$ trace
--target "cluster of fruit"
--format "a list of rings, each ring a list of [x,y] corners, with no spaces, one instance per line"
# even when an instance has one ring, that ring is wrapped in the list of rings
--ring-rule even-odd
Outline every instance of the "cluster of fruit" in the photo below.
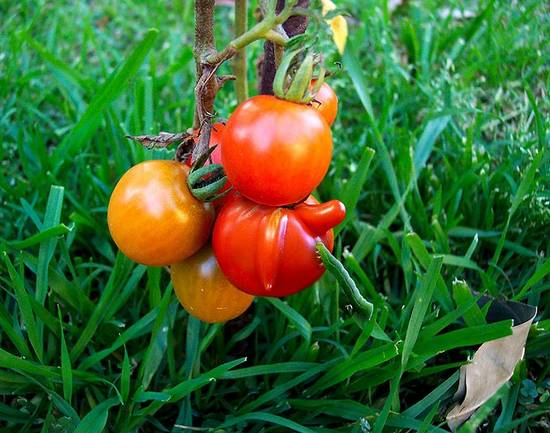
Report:
[[[323,274],[324,268],[315,248],[320,241],[331,251],[335,239],[331,229],[344,220],[346,210],[341,202],[335,200],[320,204],[311,194],[326,174],[332,157],[332,138],[330,127],[337,113],[337,97],[325,82],[318,90],[312,103],[298,103],[267,95],[254,96],[238,106],[226,124],[218,123],[212,126],[210,145],[216,147],[210,156],[210,162],[222,165],[231,188],[226,195],[212,203],[197,200],[188,187],[189,165],[175,161],[163,160],[146,161],[133,167],[124,174],[113,191],[108,208],[108,226],[113,239],[122,252],[135,261],[150,266],[170,266],[173,285],[178,299],[188,312],[206,322],[222,322],[238,316],[249,307],[255,296],[286,296],[310,286]]]

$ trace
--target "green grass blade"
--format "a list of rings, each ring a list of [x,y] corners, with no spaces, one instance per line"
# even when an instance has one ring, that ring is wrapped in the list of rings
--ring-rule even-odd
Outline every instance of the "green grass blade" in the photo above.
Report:
[[[417,178],[421,170],[426,164],[433,150],[436,140],[446,127],[452,117],[448,116],[441,116],[443,117],[438,117],[429,121],[425,127],[423,132],[416,144],[414,155],[414,166]]]
[[[269,298],[265,298],[268,302],[280,311],[297,329],[308,343],[311,339],[312,330],[310,323],[299,313],[285,302],[280,299],[268,297]]]
[[[350,221],[360,197],[361,192],[368,176],[370,165],[375,154],[374,150],[366,146],[357,167],[357,168],[353,175],[345,185],[340,198],[346,208],[346,216],[344,220],[335,230],[335,235],[337,235]]]
[[[41,305],[44,305],[48,288],[48,270],[49,264],[53,256],[57,241],[57,239],[51,237],[41,242],[39,251],[37,267],[36,298]],[[46,230],[52,227],[59,225],[63,202],[64,188],[59,186],[51,186],[44,219],[42,226],[42,230]]]
[[[39,361],[42,362],[43,358],[43,351],[40,337],[31,303],[30,296],[25,287],[22,273],[17,272],[6,252],[3,253],[5,264],[8,270],[9,275],[13,285],[18,306],[21,313],[21,317],[30,342],[36,354]]]
[[[249,421],[261,421],[283,427],[289,431],[292,431],[302,433],[315,433],[315,431],[309,428],[299,424],[291,420],[281,417],[281,416],[265,412],[252,412],[245,415],[231,418],[220,425],[219,428],[225,428],[240,424]]]
[[[9,246],[15,249],[25,249],[33,246],[49,239],[49,238],[56,237],[69,233],[72,229],[72,227],[69,227],[63,224],[59,224],[41,231],[38,233],[26,239],[18,241],[13,241],[9,242]]]
[[[134,49],[123,64],[113,72],[105,84],[98,89],[94,97],[86,110],[78,122],[55,150],[53,156],[55,163],[54,173],[58,172],[68,155],[73,155],[81,148],[84,143],[90,139],[100,125],[101,117],[103,112],[113,100],[119,96],[127,87],[128,82],[136,75],[139,69],[153,45],[158,34],[158,30],[154,29],[149,29],[145,34],[144,38]]]
[[[120,403],[118,399],[112,398],[98,404],[83,418],[74,431],[74,433],[102,433],[106,425],[110,409]]]
[[[442,264],[442,257],[433,257],[426,273],[422,278],[419,286],[415,294],[414,301],[414,305],[406,332],[403,348],[402,357],[402,362],[403,366],[407,365],[410,356],[416,343],[426,314],[430,305],[433,294]]]
[[[72,399],[73,385],[73,378],[70,357],[67,347],[64,334],[62,318],[61,311],[58,307],[59,324],[60,328],[61,344],[61,372],[63,383],[63,394],[65,401],[70,403]]]

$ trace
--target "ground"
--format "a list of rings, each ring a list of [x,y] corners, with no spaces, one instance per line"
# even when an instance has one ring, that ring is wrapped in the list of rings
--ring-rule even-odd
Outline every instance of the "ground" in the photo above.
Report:
[[[375,302],[374,320],[367,322],[330,274],[312,288],[280,301],[259,298],[245,316],[224,325],[206,325],[190,318],[178,304],[164,270],[135,265],[117,251],[106,229],[106,205],[115,182],[130,165],[147,158],[172,158],[173,151],[143,150],[124,135],[183,131],[192,124],[194,72],[192,53],[193,15],[192,1],[37,1],[5,1],[0,7],[0,149],[1,155],[0,298],[0,425],[2,432],[94,432],[169,431],[284,432],[448,431],[444,418],[457,385],[457,370],[484,341],[510,334],[510,322],[487,325],[469,299],[479,293],[539,306],[524,356],[511,379],[463,431],[533,432],[548,431],[550,320],[548,308],[550,261],[550,171],[549,132],[550,8],[546,2],[531,0],[389,2],[370,0],[337,2],[349,13],[350,39],[343,59],[327,40],[322,41],[331,82],[340,99],[340,114],[333,128],[335,148],[333,164],[317,195],[323,200],[339,198],[349,204],[350,221],[337,239],[335,254],[344,261],[365,297]],[[216,11],[218,47],[231,38],[232,7],[222,4]],[[216,98],[217,117],[226,118],[236,105],[233,88],[229,83]],[[261,43],[249,48],[251,90]],[[377,151],[367,171],[369,147]]]

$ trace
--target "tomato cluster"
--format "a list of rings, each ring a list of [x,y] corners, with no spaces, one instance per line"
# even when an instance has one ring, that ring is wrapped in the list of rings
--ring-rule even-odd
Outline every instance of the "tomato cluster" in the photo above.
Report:
[[[108,208],[108,225],[113,239],[122,252],[139,263],[154,266],[170,266],[173,286],[180,303],[191,314],[206,322],[221,322],[237,317],[247,309],[255,296],[286,296],[304,289],[321,277],[325,269],[316,252],[316,242],[323,242],[330,251],[335,240],[332,229],[345,218],[344,204],[335,200],[320,204],[311,194],[326,174],[332,155],[332,138],[330,127],[337,113],[337,95],[324,83],[312,104],[302,104],[267,95],[255,96],[241,104],[229,118],[227,124],[214,123],[209,144],[217,147],[209,158],[212,163],[222,165],[228,180],[224,190],[231,189],[215,206],[195,198],[187,185],[191,161],[180,162],[163,160],[147,161],[133,167],[124,174],[113,191]],[[212,233],[211,246],[207,243]]]

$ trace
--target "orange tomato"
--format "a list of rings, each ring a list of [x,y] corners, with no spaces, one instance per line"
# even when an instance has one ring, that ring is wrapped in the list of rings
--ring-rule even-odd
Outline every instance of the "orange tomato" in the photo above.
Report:
[[[219,267],[213,252],[211,246],[206,246],[196,254],[182,262],[171,266],[171,278],[176,295],[181,304],[189,314],[205,322],[212,323],[223,322],[238,317],[251,305],[254,297],[239,290],[229,282]]]
[[[198,200],[192,196],[187,186],[188,167],[179,162],[167,160],[152,160],[138,164],[127,171],[117,184],[111,196],[108,209],[108,226],[113,239],[121,251],[131,259],[139,263],[152,266],[164,266],[179,262],[192,255],[202,247],[209,237],[214,218],[214,210],[212,205]]]
[[[324,82],[315,96],[312,102],[312,106],[317,109],[320,113],[325,119],[329,125],[332,125],[336,117],[338,109],[338,99],[336,94],[332,88],[325,82]]]

